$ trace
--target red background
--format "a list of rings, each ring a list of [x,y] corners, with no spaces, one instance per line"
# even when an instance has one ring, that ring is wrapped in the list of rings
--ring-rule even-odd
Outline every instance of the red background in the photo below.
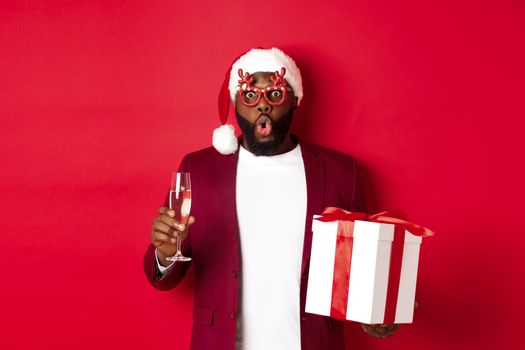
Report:
[[[524,302],[522,244],[525,225],[521,212],[524,195],[523,180],[524,4],[519,1],[288,1],[241,2],[231,1],[3,1],[0,6],[0,196],[0,348],[5,349],[124,349],[183,349],[189,346],[193,284],[191,273],[179,289],[164,294],[149,286],[142,272],[142,256],[149,241],[150,225],[164,197],[171,171],[186,152],[210,145],[212,129],[218,125],[216,99],[226,69],[236,55],[253,46],[280,46],[296,59],[304,74],[305,97],[293,127],[302,138],[351,154],[360,162],[372,211],[401,208],[413,221],[433,228],[438,236],[423,241],[416,298],[420,304],[413,325],[402,326],[394,337],[380,341],[367,336],[355,325],[348,326],[349,349],[511,349],[519,347]]]

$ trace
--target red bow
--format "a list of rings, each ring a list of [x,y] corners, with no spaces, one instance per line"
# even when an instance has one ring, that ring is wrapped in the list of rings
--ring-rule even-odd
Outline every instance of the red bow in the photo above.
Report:
[[[386,211],[371,215],[361,212],[353,212],[334,207],[327,207],[323,212],[321,216],[314,219],[319,221],[326,222],[341,220],[344,221],[352,221],[359,220],[400,225],[414,235],[419,236],[431,236],[435,235],[435,232],[427,228],[405,220],[396,217],[394,213]]]

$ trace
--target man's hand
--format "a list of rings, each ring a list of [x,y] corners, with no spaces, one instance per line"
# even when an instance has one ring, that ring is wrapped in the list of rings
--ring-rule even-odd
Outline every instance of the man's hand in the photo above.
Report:
[[[180,222],[175,216],[175,211],[163,206],[159,210],[158,214],[152,225],[151,234],[151,242],[157,249],[157,253],[161,266],[168,266],[172,262],[167,261],[166,258],[174,255],[177,250],[177,238],[180,234],[182,240],[185,240],[188,234],[188,229],[195,221],[194,217],[190,216],[186,225],[180,223]]]
[[[372,336],[379,338],[384,338],[393,335],[399,326],[399,324],[392,324],[388,325],[382,324],[372,324],[374,325],[366,324],[361,324],[362,327],[365,332]],[[418,308],[419,305],[417,301],[414,304],[414,310]]]
[[[382,324],[361,324],[362,327],[365,332],[374,337],[379,338],[384,338],[390,336],[392,336],[395,332],[399,325],[397,324],[392,324],[388,325]]]

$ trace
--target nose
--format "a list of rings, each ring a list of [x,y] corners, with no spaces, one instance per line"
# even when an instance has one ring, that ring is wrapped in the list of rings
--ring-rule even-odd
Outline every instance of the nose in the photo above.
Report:
[[[260,101],[257,106],[257,110],[259,113],[263,113],[267,114],[272,110],[272,106],[268,103],[264,97],[263,95]]]

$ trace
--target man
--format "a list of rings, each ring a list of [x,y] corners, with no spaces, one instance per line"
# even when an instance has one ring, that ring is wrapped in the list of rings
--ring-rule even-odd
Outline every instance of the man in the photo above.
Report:
[[[152,243],[145,254],[144,267],[147,276],[154,288],[168,291],[181,281],[191,262],[170,263],[166,258],[175,254],[177,235],[183,239],[183,255],[191,256],[195,271],[195,299],[193,316],[192,349],[295,349],[344,349],[342,321],[304,312],[312,234],[311,218],[329,205],[355,211],[364,211],[365,207],[353,159],[340,153],[300,141],[289,132],[293,115],[303,96],[301,74],[294,61],[280,50],[253,49],[236,60],[226,75],[219,99],[221,123],[226,123],[230,99],[234,104],[238,123],[243,133],[239,147],[231,126],[224,125],[214,131],[213,146],[185,156],[179,169],[192,175],[192,215],[186,225],[182,225],[164,203],[153,224],[151,234]],[[381,338],[394,333],[395,325],[362,326],[370,334]]]

